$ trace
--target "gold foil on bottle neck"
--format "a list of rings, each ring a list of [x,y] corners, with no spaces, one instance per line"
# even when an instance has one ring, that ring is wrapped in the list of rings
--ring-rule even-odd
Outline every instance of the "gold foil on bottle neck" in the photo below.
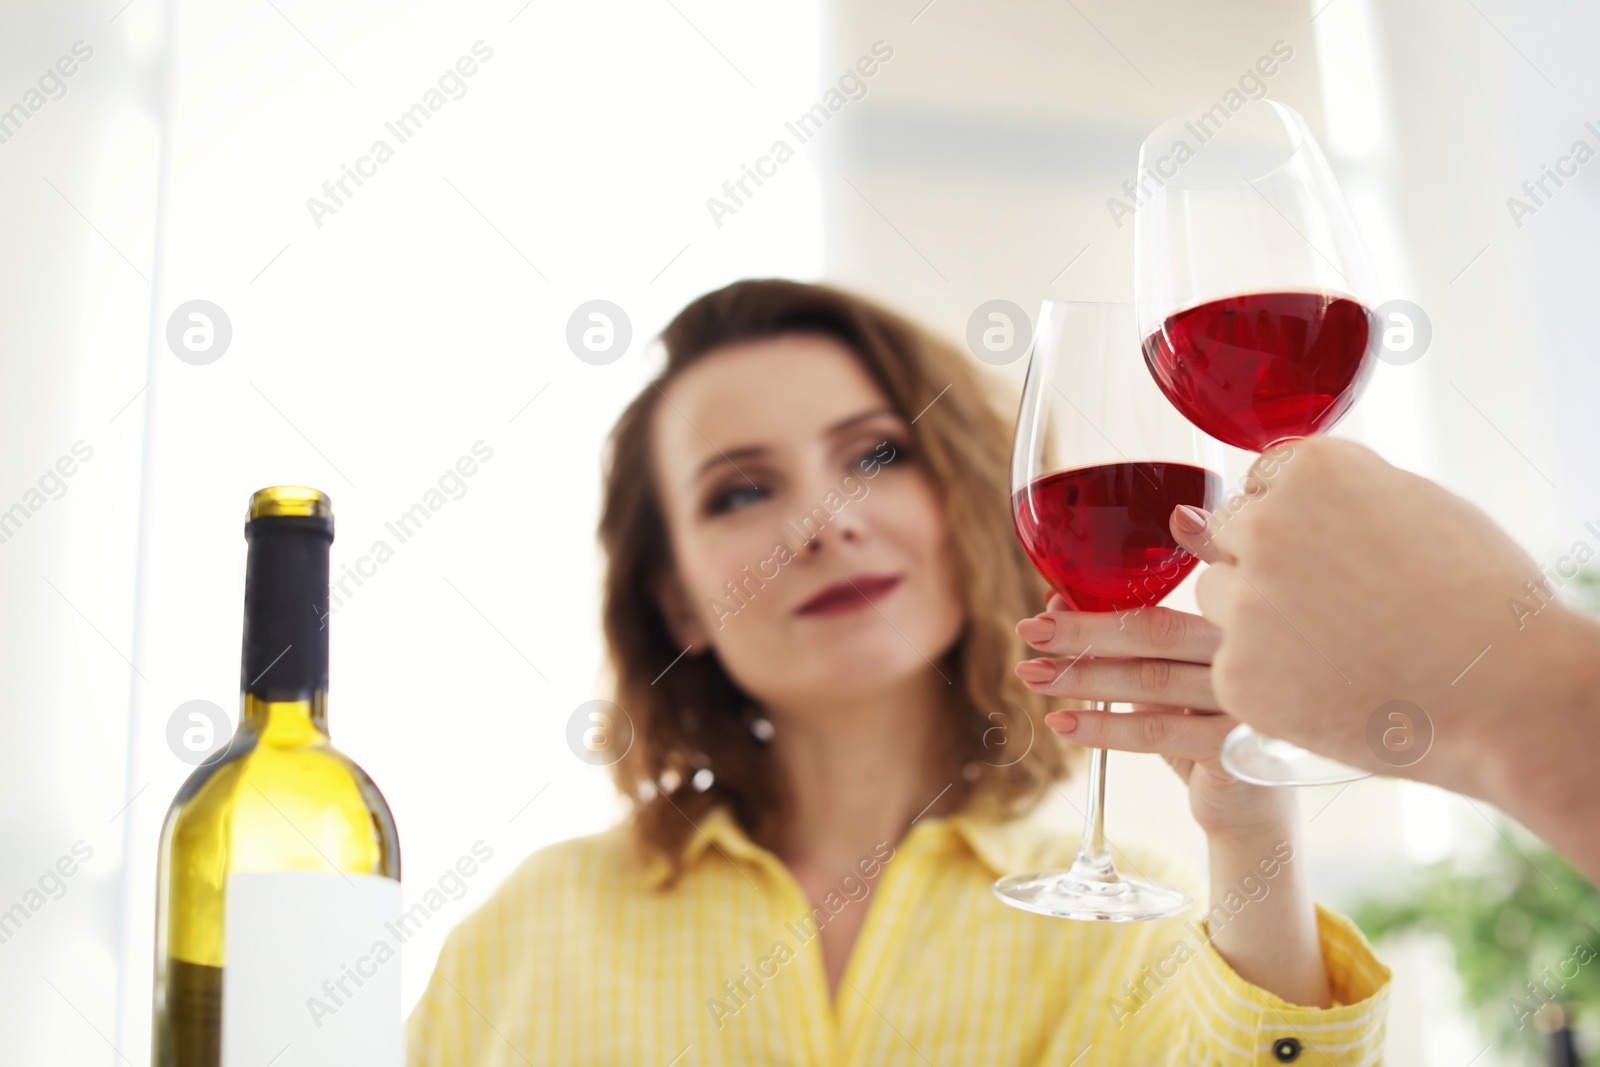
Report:
[[[252,495],[247,514],[247,521],[265,517],[286,516],[307,516],[325,518],[331,522],[333,517],[331,501],[327,495],[316,489],[303,486],[281,485],[260,489]]]

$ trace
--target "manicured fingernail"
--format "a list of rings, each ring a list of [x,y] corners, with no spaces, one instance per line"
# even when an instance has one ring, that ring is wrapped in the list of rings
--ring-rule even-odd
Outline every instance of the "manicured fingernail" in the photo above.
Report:
[[[1077,717],[1069,712],[1059,711],[1045,715],[1045,723],[1059,734],[1065,734],[1073,732],[1077,725]]]
[[[1054,635],[1056,628],[1055,620],[1047,616],[1040,616],[1022,620],[1016,627],[1017,634],[1028,643],[1037,645],[1047,643]]]
[[[1018,664],[1017,671],[1020,676],[1028,680],[1047,681],[1054,677],[1055,668],[1048,660],[1026,660]]]
[[[1174,517],[1179,529],[1190,535],[1197,535],[1205,532],[1208,525],[1208,519],[1204,512],[1189,505],[1178,505]]]

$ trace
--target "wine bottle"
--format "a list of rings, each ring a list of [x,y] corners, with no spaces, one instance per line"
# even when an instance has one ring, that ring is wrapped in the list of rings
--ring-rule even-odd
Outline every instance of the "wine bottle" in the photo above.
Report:
[[[399,971],[400,855],[395,824],[381,792],[363,770],[331,745],[327,730],[329,563],[334,521],[328,496],[304,486],[275,486],[254,493],[246,517],[247,556],[239,723],[227,746],[196,769],[180,788],[166,817],[159,845],[152,1067],[327,1067],[355,1064],[399,1067],[403,1059]]]

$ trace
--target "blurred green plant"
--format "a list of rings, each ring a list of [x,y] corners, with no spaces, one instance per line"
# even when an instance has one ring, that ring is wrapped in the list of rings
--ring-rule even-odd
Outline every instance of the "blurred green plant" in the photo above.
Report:
[[[1452,947],[1466,1005],[1486,1039],[1503,1051],[1541,1051],[1546,1040],[1532,1018],[1546,1001],[1559,999],[1570,1005],[1583,1049],[1600,1049],[1600,892],[1549,847],[1514,827],[1505,828],[1522,839],[1501,835],[1486,861],[1447,860],[1421,870],[1400,899],[1370,899],[1354,907],[1351,917],[1373,942],[1411,931],[1440,934]]]
[[[1506,824],[1485,860],[1450,859],[1421,869],[1409,883],[1404,898],[1371,898],[1352,908],[1352,918],[1374,943],[1403,933],[1426,932],[1442,936],[1452,948],[1466,1006],[1486,1038],[1503,1051],[1542,1052],[1547,1040],[1532,1018],[1545,1001],[1559,1000],[1568,1004],[1581,1049],[1600,1052],[1600,891],[1543,842],[1512,824]],[[1600,615],[1600,568],[1582,569],[1569,585],[1572,603]]]
[[[1573,596],[1579,605],[1596,614],[1600,614],[1600,569],[1587,568],[1579,571],[1573,580]]]

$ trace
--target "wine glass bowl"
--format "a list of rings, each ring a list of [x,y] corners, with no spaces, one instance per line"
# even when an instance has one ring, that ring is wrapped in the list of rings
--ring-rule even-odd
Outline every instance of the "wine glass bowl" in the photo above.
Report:
[[[1262,98],[1231,112],[1221,105],[1169,120],[1147,137],[1139,153],[1139,181],[1149,197],[1135,216],[1135,297],[1146,364],[1164,393],[1196,426],[1229,445],[1259,452],[1282,440],[1325,431],[1349,410],[1371,376],[1382,344],[1374,307],[1374,272],[1356,224],[1317,142],[1296,110]]]
[[[1317,434],[1331,427],[1350,409],[1375,365],[1373,340],[1381,334],[1376,318],[1368,308],[1354,299],[1330,293],[1290,291],[1247,294],[1220,298],[1169,316],[1141,344],[1151,375],[1174,406],[1198,426],[1229,445],[1258,452],[1290,439]]]

